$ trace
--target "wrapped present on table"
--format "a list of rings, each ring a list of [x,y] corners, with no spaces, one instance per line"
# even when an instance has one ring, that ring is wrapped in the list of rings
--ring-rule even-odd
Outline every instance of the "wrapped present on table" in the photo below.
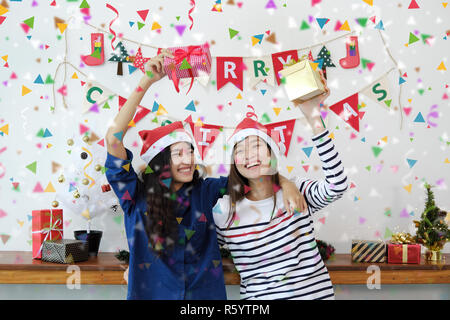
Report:
[[[33,259],[41,259],[42,255],[41,254],[43,246],[43,242],[47,240],[57,240],[63,238],[63,209],[43,209],[41,210],[32,210],[32,253]]]
[[[288,64],[286,64],[284,69],[278,72],[284,80],[283,81],[289,100],[300,104],[325,92],[325,89],[320,76],[319,72],[314,70],[306,55],[305,55],[299,59],[299,63],[293,60]]]
[[[357,262],[385,262],[386,250],[386,245],[383,241],[361,240],[352,240],[352,247],[351,251],[352,261]]]
[[[210,74],[212,61],[209,46],[206,42],[205,44],[198,46],[176,47],[167,48],[167,50],[171,51],[174,57],[173,59],[166,57],[164,59],[164,68],[169,78],[173,81],[176,91],[179,92],[179,79],[184,78],[191,78],[190,86],[187,92],[188,93],[192,87],[194,78]]]
[[[52,262],[57,263],[71,263],[84,261],[88,260],[89,254],[87,241],[66,239],[62,239],[58,240],[50,240],[44,241],[43,245],[42,254],[42,261]]]
[[[387,263],[401,263],[418,264],[420,263],[421,245],[416,243],[414,238],[408,233],[396,233],[392,235],[391,240],[387,242]]]

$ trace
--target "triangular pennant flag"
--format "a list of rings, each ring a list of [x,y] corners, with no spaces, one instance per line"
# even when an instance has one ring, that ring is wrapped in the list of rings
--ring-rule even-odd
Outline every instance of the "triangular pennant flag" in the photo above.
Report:
[[[193,100],[186,106],[185,110],[196,111],[194,102]]]
[[[414,35],[414,34],[410,32],[409,37],[408,45],[409,45],[416,42],[420,40],[419,38]]]
[[[36,174],[37,165],[37,161],[34,161],[34,162],[26,166],[27,170],[28,169],[35,174]]]
[[[184,58],[181,64],[179,69],[181,70],[192,69],[192,67],[189,63],[186,58]]]
[[[56,192],[55,188],[54,187],[50,181],[49,183],[45,189],[44,192]]]
[[[383,24],[382,20],[380,20],[378,24],[374,27],[375,29],[384,30],[385,30]]]
[[[296,120],[292,119],[293,120],[288,120],[280,122],[267,124],[265,126],[280,148],[280,152],[286,156],[287,156],[289,151],[291,140],[293,133]]]
[[[184,229],[186,236],[188,240],[193,236],[196,231],[195,230],[185,229]]]
[[[149,12],[149,9],[145,9],[147,10],[141,10],[137,11],[138,15],[140,16],[143,21],[145,21]]]
[[[37,78],[35,79],[34,83],[39,84],[44,84],[43,80],[40,74],[39,74]]]
[[[348,26],[348,21],[346,20],[343,25],[339,28],[339,30],[350,31],[351,31],[349,25]]]
[[[302,148],[302,149],[308,158],[309,158],[311,153],[313,149],[313,147],[306,147]]]
[[[31,92],[32,90],[23,85],[22,86],[22,96],[24,96]]]
[[[89,9],[90,7],[86,0],[83,0],[79,8],[84,9]]]
[[[363,27],[366,27],[367,22],[368,18],[358,18],[356,19],[359,25]]]
[[[333,111],[347,123],[357,131],[359,132],[359,120],[358,107],[357,109],[358,103],[358,93],[356,93],[340,101],[329,107]]]
[[[323,26],[330,20],[327,18],[316,18],[317,23],[318,23],[320,28],[323,29]]]
[[[408,9],[418,9],[420,8],[417,3],[416,0],[412,0],[408,7]]]
[[[239,31],[229,28],[229,33],[230,39],[233,39],[239,32]]]
[[[417,161],[417,160],[410,159],[406,159],[410,168],[412,168],[415,164]]]
[[[126,200],[132,200],[132,199],[127,189],[124,194],[121,198],[121,199]]]
[[[167,178],[169,179],[162,179],[161,181],[167,188],[171,188],[170,187],[172,181],[172,178]]]
[[[34,16],[32,17],[27,19],[22,22],[30,28],[33,29],[34,25]]]
[[[421,113],[422,112],[419,112],[414,120],[414,122],[422,123],[426,122],[425,121]]]
[[[57,26],[61,34],[63,34],[68,25],[69,24],[63,23],[57,23]]]
[[[38,193],[40,193],[44,192],[44,191],[40,183],[38,182],[37,182],[33,190],[33,192]]]
[[[190,124],[191,131],[198,148],[198,151],[202,160],[204,160],[207,153],[213,144],[216,138],[220,133],[223,127],[219,126],[200,123],[193,123],[191,115],[184,121]]]

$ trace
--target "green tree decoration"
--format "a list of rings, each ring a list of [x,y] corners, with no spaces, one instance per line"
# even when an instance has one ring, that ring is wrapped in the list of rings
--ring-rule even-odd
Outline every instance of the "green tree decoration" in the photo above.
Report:
[[[445,220],[448,212],[442,210],[436,206],[433,192],[431,190],[432,186],[426,182],[425,185],[427,197],[425,208],[421,216],[421,221],[414,220],[417,231],[416,232],[416,241],[424,245],[429,250],[438,252],[442,250],[446,242],[450,240],[450,231]]]
[[[113,56],[107,61],[118,62],[117,73],[117,75],[123,75],[123,70],[122,63],[129,63],[131,62],[130,57],[126,49],[122,43],[123,42],[119,42],[116,47],[114,51]]]
[[[330,51],[324,46],[323,46],[318,55],[316,59],[316,60],[323,59],[322,68],[322,69],[325,79],[327,79],[326,68],[327,67],[336,67],[332,61]]]

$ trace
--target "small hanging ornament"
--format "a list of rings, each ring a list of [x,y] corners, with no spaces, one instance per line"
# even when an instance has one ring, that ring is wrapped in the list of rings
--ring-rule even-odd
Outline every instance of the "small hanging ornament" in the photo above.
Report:
[[[65,179],[64,175],[61,174],[58,178],[58,182],[61,183],[62,183],[66,180]]]
[[[52,201],[52,204],[51,204],[53,208],[57,208],[59,206],[59,202],[55,200],[56,201]]]
[[[77,189],[73,194],[73,197],[77,199],[80,198],[80,194]]]
[[[68,139],[67,142],[68,145],[70,146],[74,145],[74,143],[73,139]]]
[[[100,171],[102,167],[100,164],[96,164],[94,168],[96,171]]]
[[[89,184],[89,180],[87,178],[83,178],[82,180],[82,184],[84,185],[88,185]]]
[[[89,141],[89,136],[85,135],[86,136],[83,136],[82,140],[86,143],[90,142]]]

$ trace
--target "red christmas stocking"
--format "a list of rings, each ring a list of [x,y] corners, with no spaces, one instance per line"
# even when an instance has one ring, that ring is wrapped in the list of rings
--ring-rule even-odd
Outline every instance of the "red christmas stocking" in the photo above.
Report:
[[[87,65],[91,66],[95,66],[100,65],[104,63],[104,37],[103,33],[92,33],[91,36],[91,47],[92,53],[89,55],[84,55],[81,57],[83,62]]]
[[[346,44],[346,48],[347,56],[339,60],[340,65],[344,68],[348,69],[352,68],[356,68],[360,63],[359,51],[358,44],[358,37],[356,36],[349,36],[351,37],[347,38]]]

